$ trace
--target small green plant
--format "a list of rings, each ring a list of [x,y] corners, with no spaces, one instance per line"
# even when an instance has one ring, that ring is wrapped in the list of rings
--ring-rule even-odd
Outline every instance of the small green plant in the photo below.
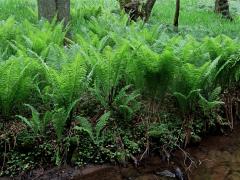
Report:
[[[5,169],[1,172],[0,170],[0,176],[5,175],[12,177],[14,177],[19,174],[19,173],[24,172],[31,170],[35,167],[37,166],[37,164],[34,160],[34,154],[33,152],[25,153],[21,153],[14,151],[10,151],[8,154],[9,160],[8,160],[6,165],[7,169]]]
[[[26,119],[28,118],[19,115],[15,116],[17,117],[30,128],[34,135],[36,136],[41,135],[39,136],[44,136],[46,132],[46,129],[50,122],[52,117],[52,113],[49,111],[45,112],[45,114],[41,117],[39,112],[32,106],[28,104],[25,104],[25,106],[29,108],[31,111],[32,116],[31,119]]]
[[[194,118],[194,111],[195,111],[198,104],[197,103],[197,102],[199,98],[200,89],[196,89],[198,90],[191,90],[187,96],[181,93],[175,92],[174,95],[176,98],[178,102],[180,108],[182,112],[183,120],[182,127],[184,131],[185,135],[185,147],[190,141],[192,129],[192,126]]]
[[[109,120],[110,116],[110,112],[106,112],[108,113],[105,113],[99,118],[97,123],[95,127],[89,122],[89,120],[83,117],[78,117],[79,123],[80,121],[80,126],[75,126],[74,129],[81,131],[83,131],[87,133],[92,141],[95,145],[100,146],[104,139],[102,133],[101,133],[103,129],[107,124]]]
[[[225,103],[221,101],[220,100],[220,96],[219,98],[221,91],[221,87],[218,87],[214,89],[213,92],[211,92],[207,99],[200,94],[199,95],[200,98],[199,103],[200,107],[202,108],[205,115],[211,113],[211,110],[213,110],[217,108],[221,105]]]
[[[54,129],[57,139],[57,145],[55,154],[54,158],[55,160],[55,164],[59,166],[60,164],[61,166],[62,158],[61,153],[65,151],[64,144],[63,139],[64,141],[63,135],[65,128],[68,124],[71,124],[71,113],[74,108],[79,101],[80,100],[76,100],[69,105],[67,109],[63,107],[64,108],[58,108],[54,110],[53,109],[52,121]]]

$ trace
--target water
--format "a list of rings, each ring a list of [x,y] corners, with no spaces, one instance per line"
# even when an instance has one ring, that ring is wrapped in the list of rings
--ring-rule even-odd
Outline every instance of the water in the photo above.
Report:
[[[240,180],[240,136],[239,138],[240,132],[240,127],[237,127],[231,135],[225,136],[214,136],[206,138],[198,147],[188,149],[191,155],[195,157],[198,161],[198,167],[191,172],[193,173],[189,173],[189,179],[194,180]]]
[[[186,161],[184,166],[184,161],[185,157],[183,151],[179,150],[174,153],[171,157],[168,164],[165,160],[164,163],[161,157],[157,155],[149,157],[140,163],[142,164],[137,168],[130,164],[126,167],[112,166],[102,165],[104,166],[94,166],[81,169],[71,173],[72,179],[79,180],[148,180],[173,180],[178,178],[160,176],[163,174],[169,174],[173,173],[179,168],[185,175],[185,179],[194,180],[240,180],[240,137],[239,139],[240,131],[240,126],[234,130],[234,132],[228,135],[210,136],[206,137],[198,146],[190,147],[185,150],[190,156],[189,156],[194,162],[189,170],[188,166],[190,161]],[[49,177],[48,175],[45,177]]]

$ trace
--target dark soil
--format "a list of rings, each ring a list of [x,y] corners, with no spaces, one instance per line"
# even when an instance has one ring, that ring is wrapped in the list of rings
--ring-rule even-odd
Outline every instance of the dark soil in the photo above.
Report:
[[[11,179],[22,180],[74,180],[157,180],[176,179],[174,178],[164,177],[159,175],[159,172],[163,172],[165,169],[172,173],[177,168],[186,173],[185,179],[194,180],[240,180],[240,140],[239,136],[240,132],[240,126],[237,126],[233,132],[225,135],[210,136],[204,139],[199,145],[190,147],[185,150],[179,150],[173,153],[169,162],[164,161],[160,156],[155,155],[144,160],[141,163],[137,169],[134,165],[130,164],[126,167],[115,166],[111,165],[101,165],[87,166],[83,168],[79,168],[67,166],[63,166],[59,168],[54,168],[49,170],[37,169],[25,175],[14,178],[0,178],[0,180],[7,180]]]

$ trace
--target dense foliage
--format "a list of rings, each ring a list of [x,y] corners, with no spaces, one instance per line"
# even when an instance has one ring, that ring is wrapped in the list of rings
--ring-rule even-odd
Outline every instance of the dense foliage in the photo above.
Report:
[[[0,5],[0,7],[6,14],[0,12],[2,20],[0,24],[0,160],[1,171],[0,175],[14,175],[37,167],[49,165],[60,165],[65,162],[76,165],[91,163],[116,162],[125,163],[136,155],[141,154],[147,149],[155,147],[168,151],[179,145],[186,145],[190,142],[198,142],[207,131],[228,126],[233,129],[233,120],[239,117],[239,102],[240,54],[240,41],[234,38],[234,34],[213,36],[216,32],[208,33],[209,29],[205,29],[198,35],[193,28],[189,31],[175,34],[167,27],[159,26],[156,20],[157,12],[153,12],[153,17],[149,24],[144,24],[140,21],[129,23],[127,16],[112,10],[112,4],[85,6],[81,4],[72,9],[72,24],[64,30],[62,25],[54,22],[50,23],[43,21],[37,22],[34,10],[34,3],[30,4],[25,1],[17,1],[18,6],[28,5],[27,11],[15,10],[24,15],[6,18],[7,8],[14,8],[13,4]],[[219,21],[217,17],[212,17]]]

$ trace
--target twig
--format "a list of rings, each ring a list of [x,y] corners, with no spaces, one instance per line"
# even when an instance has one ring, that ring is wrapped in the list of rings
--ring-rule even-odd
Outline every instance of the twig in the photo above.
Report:
[[[191,173],[191,167],[193,166],[197,167],[196,163],[191,157],[188,152],[187,152],[181,148],[181,147],[177,145],[178,148],[183,152],[184,156],[184,164],[187,168],[186,167],[186,171],[190,171]],[[186,163],[187,160],[190,160],[190,164],[188,166]]]

